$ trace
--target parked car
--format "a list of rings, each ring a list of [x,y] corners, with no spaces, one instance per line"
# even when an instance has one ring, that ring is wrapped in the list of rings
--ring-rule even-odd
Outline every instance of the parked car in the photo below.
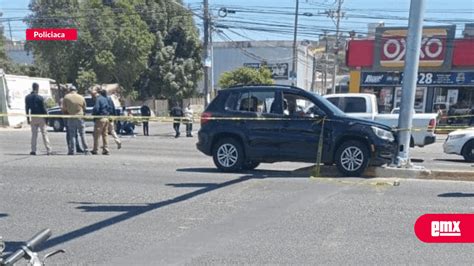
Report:
[[[379,114],[375,95],[363,93],[346,93],[344,94],[335,94],[325,95],[324,97],[348,115],[354,117],[365,119],[378,122],[393,128],[397,127],[398,125],[399,114]],[[412,132],[410,146],[412,147],[416,146],[421,147],[434,143],[436,139],[435,130],[437,119],[437,113],[417,113],[413,115],[413,127],[417,129]]]
[[[397,146],[394,135],[390,127],[376,122],[350,117],[346,115],[323,97],[296,87],[277,85],[256,85],[254,86],[238,86],[218,91],[217,97],[213,100],[202,114],[197,146],[198,150],[209,156],[213,157],[214,164],[221,170],[226,172],[253,169],[261,163],[270,163],[282,161],[305,162],[316,162],[319,140],[322,133],[322,153],[321,162],[328,164],[335,163],[340,172],[347,176],[360,176],[369,165],[380,165],[391,162],[396,152]]]
[[[444,153],[451,154],[455,154],[462,155],[466,161],[470,162],[474,162],[474,128],[470,127],[472,128],[462,129],[456,130],[448,134],[448,136],[443,145]]]

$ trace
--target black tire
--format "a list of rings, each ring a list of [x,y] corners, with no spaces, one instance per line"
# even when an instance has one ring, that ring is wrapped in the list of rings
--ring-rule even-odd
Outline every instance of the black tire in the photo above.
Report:
[[[470,140],[463,146],[462,153],[463,158],[464,156],[465,161],[470,162],[474,162],[474,151],[473,153],[474,147],[474,140]]]
[[[60,119],[53,119],[51,123],[54,131],[57,132],[63,132],[64,130],[64,124],[62,120]]]
[[[248,161],[247,161],[243,163],[242,168],[244,170],[253,170],[259,166],[260,164],[260,162]]]
[[[363,143],[359,141],[347,141],[341,144],[336,152],[335,157],[335,162],[338,169],[344,176],[358,177],[362,175],[368,166],[370,160],[370,156],[368,147]]]
[[[233,138],[223,138],[216,143],[213,148],[212,154],[214,163],[218,169],[224,172],[235,172],[241,170],[243,165],[245,161],[245,157],[244,152],[242,146],[239,141]]]

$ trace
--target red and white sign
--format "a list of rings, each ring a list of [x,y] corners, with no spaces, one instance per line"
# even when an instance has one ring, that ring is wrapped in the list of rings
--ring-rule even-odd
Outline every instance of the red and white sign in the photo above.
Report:
[[[448,34],[446,29],[423,29],[423,36],[421,44],[420,57],[420,66],[425,67],[435,67],[440,66],[444,63],[447,47],[447,36]],[[406,52],[406,42],[407,30],[387,30],[383,32],[381,42],[381,55],[380,65],[386,67],[402,67],[404,64]]]
[[[31,41],[73,41],[77,40],[77,29],[67,29],[63,28],[59,29],[47,28],[39,28],[35,29],[26,29],[26,40]]]
[[[426,214],[419,217],[416,222],[414,228],[416,236],[422,241],[428,243],[474,243],[474,214]]]

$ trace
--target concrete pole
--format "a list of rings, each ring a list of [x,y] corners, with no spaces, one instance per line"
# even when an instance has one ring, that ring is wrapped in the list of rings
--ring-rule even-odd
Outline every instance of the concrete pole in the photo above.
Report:
[[[403,77],[402,94],[398,126],[401,130],[399,133],[399,146],[397,160],[397,167],[412,167],[409,155],[411,132],[412,123],[418,72],[422,33],[425,4],[425,0],[411,0],[408,29],[405,62]]]
[[[6,90],[7,90],[6,86],[6,82],[4,70],[0,68],[0,114],[6,114],[7,112],[7,106],[8,98]],[[0,116],[0,126],[8,126],[8,117],[6,116]]]

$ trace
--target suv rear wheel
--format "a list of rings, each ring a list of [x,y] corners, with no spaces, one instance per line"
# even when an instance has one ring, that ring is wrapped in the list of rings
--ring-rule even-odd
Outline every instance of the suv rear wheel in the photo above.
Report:
[[[236,140],[232,138],[225,138],[218,141],[214,146],[212,154],[213,154],[213,159],[214,163],[221,171],[228,172],[232,172],[241,170],[245,160],[242,145]]]
[[[351,176],[356,177],[361,176],[366,169],[368,165],[369,161],[369,152],[368,148],[364,144],[359,141],[345,141],[337,150],[335,159],[338,170],[346,176]]]

